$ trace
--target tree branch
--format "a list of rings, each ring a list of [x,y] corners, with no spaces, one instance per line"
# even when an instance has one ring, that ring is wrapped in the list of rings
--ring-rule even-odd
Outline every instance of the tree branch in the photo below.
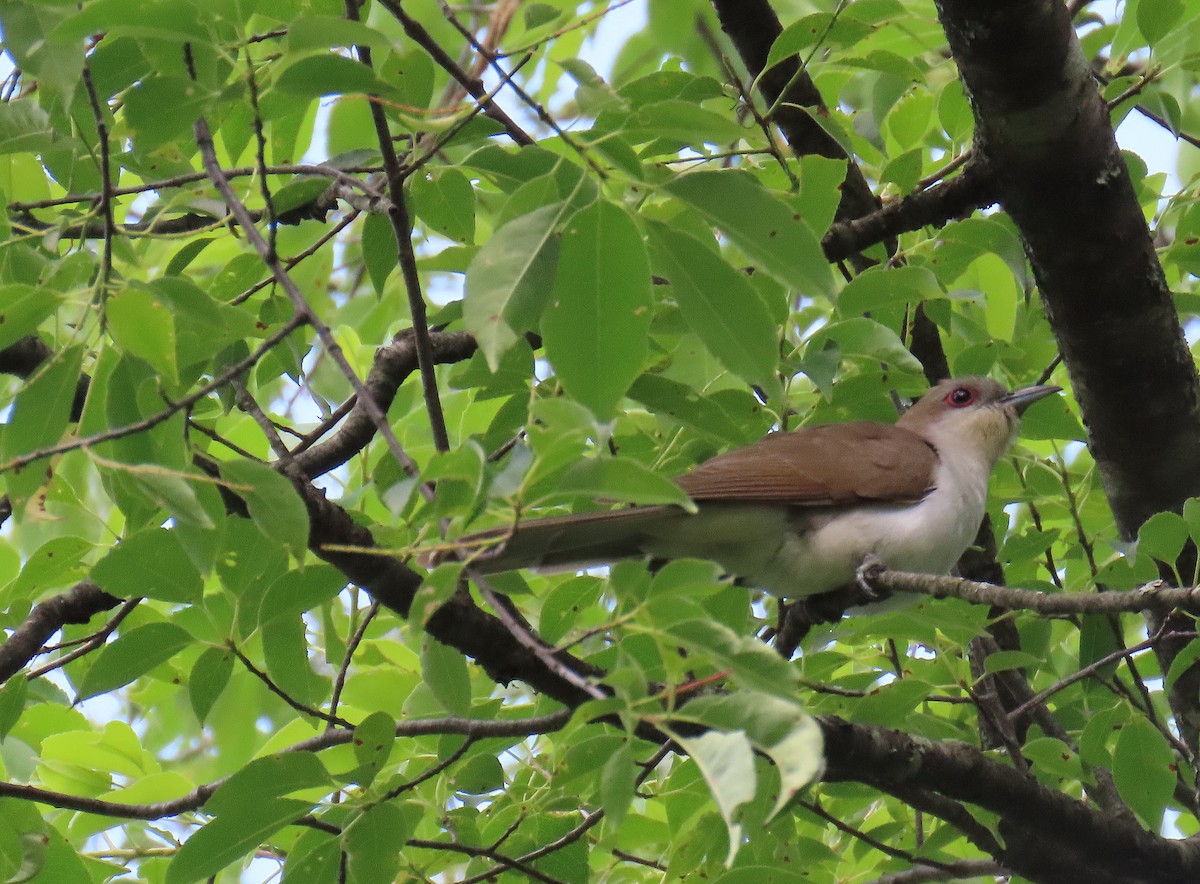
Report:
[[[90,581],[83,581],[65,592],[47,599],[34,607],[29,615],[9,636],[0,649],[0,683],[4,682],[22,669],[41,649],[46,642],[66,624],[85,624],[96,614],[117,607],[123,600],[109,594]]]
[[[1133,590],[1092,593],[1052,593],[984,583],[954,577],[867,568],[861,574],[862,579],[872,590],[931,596],[935,598],[958,598],[965,601],[1011,610],[1027,610],[1046,616],[1067,616],[1083,614],[1111,614],[1180,609],[1200,614],[1200,586],[1179,588],[1157,581]]]
[[[1109,879],[1170,884],[1200,879],[1200,844],[1159,837],[1122,818],[1113,818],[989,758],[973,747],[961,743],[934,742],[894,731],[828,717],[819,719],[826,747],[827,780],[848,780],[866,783],[889,792],[917,787],[957,801],[964,801],[999,815],[1006,843],[995,858],[1016,873],[1040,881],[1064,881],[1060,852],[1076,863],[1076,881]],[[1014,847],[1014,839],[1036,839],[1044,852],[1040,855]],[[1094,869],[1100,878],[1090,877]]]

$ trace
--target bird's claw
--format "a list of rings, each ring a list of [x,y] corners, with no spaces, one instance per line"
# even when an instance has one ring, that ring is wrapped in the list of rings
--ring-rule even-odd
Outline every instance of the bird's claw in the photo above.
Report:
[[[886,571],[886,566],[882,561],[872,554],[868,554],[862,561],[856,571],[856,584],[865,597],[866,602],[878,601],[886,597],[888,593],[879,590],[875,584],[875,580]]]

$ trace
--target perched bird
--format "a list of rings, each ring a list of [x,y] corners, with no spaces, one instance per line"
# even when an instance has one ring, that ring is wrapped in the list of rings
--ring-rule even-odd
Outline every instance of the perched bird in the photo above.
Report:
[[[458,549],[477,555],[470,568],[482,574],[526,568],[581,568],[643,555],[663,559],[688,557],[712,560],[744,583],[781,597],[796,598],[825,592],[846,584],[869,556],[894,569],[945,575],[971,543],[984,516],[990,472],[1014,440],[1021,413],[1032,403],[1062,389],[1044,384],[1009,392],[1000,383],[985,377],[967,377],[939,382],[892,425],[868,421],[845,422],[770,434],[756,443],[714,457],[675,480],[697,505],[695,514],[673,505],[641,506],[520,521],[515,530],[497,529],[461,537]]]

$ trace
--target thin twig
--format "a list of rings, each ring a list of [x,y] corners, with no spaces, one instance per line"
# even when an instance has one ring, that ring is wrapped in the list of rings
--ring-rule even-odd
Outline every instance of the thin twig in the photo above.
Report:
[[[414,778],[390,789],[376,803],[382,803],[392,800],[407,791],[411,790],[447,769],[463,757],[474,743],[473,738],[467,737],[450,755]]]
[[[583,691],[596,700],[608,697],[605,692],[564,664],[556,657],[553,649],[548,647],[526,627],[517,621],[509,607],[503,603],[499,596],[479,574],[472,572],[470,575],[480,593],[513,637],[523,646],[532,652],[548,669],[573,686]]]
[[[443,850],[460,853],[470,856],[487,858],[504,868],[519,872],[534,880],[540,881],[544,884],[564,884],[558,879],[550,876],[518,859],[507,857],[488,848],[482,848],[451,842],[445,842],[422,839],[411,839],[406,842],[406,846],[437,850]],[[463,880],[460,884],[465,884],[469,881],[486,880],[477,877]],[[495,870],[486,876],[494,878]]]
[[[1111,664],[1153,648],[1162,637],[1160,633],[1137,644],[1126,648],[1121,648],[1098,659],[1056,682],[1049,687],[1039,692],[1009,712],[1008,717],[1014,721],[1028,711],[1045,703],[1048,698],[1070,686],[1092,675]],[[1197,638],[1197,633],[1188,634],[1172,633],[1171,639]]]
[[[945,868],[944,864],[927,859],[919,860],[911,852],[892,847],[856,828],[851,826],[827,811],[817,802],[812,802],[802,799],[797,799],[798,804],[822,820],[832,825],[840,831],[857,839],[890,857],[903,860],[910,863],[921,861],[940,868]]]
[[[101,304],[104,303],[112,270],[112,246],[114,234],[114,221],[112,207],[112,182],[111,178],[109,132],[102,105],[91,76],[90,63],[85,59],[82,71],[82,79],[94,117],[96,125],[100,158],[101,190],[99,204],[104,226],[102,257],[96,280]],[[100,318],[103,324],[103,310]]]
[[[442,4],[443,14],[451,24],[467,41],[483,61],[492,67],[501,80],[508,82],[508,87],[518,98],[522,102],[533,111],[540,121],[552,131],[591,168],[596,175],[603,180],[607,178],[607,172],[590,154],[587,150],[572,138],[547,111],[543,105],[531,96],[512,79],[512,73],[505,71],[500,64],[496,52],[481,43],[471,31],[462,24],[444,0]]]
[[[359,209],[353,209],[341,220],[309,246],[283,262],[284,268],[289,271],[302,261],[318,252],[328,243],[334,239],[347,227],[354,222],[361,213]],[[274,276],[268,276],[228,301],[230,305],[238,305],[249,299],[252,295],[275,282]]]
[[[440,452],[447,452],[450,447],[432,355],[426,307],[412,242],[413,225],[403,193],[403,176],[384,111],[376,96],[370,96],[370,110],[382,157],[391,203],[387,212],[397,245],[399,264],[407,295],[425,404],[435,447]],[[355,52],[364,66],[373,68],[371,49],[367,45],[355,46]],[[347,18],[358,21],[358,0],[344,0]]]
[[[257,668],[249,658],[231,641],[226,645],[249,672],[257,678],[267,687],[269,691],[277,696],[294,710],[329,723],[348,729],[354,729],[354,724],[337,716],[326,713],[302,703],[294,698],[276,684],[272,678],[265,672]]]
[[[231,179],[262,174],[277,175],[303,175],[329,178],[337,183],[359,191],[374,199],[382,199],[382,195],[368,183],[356,177],[351,173],[371,174],[381,172],[381,167],[372,165],[337,168],[324,164],[302,164],[277,164],[264,167],[254,166],[236,167],[225,170],[226,176]],[[207,172],[199,171],[112,189],[112,197],[131,195],[180,187],[184,185],[208,180]],[[7,210],[14,212],[27,212],[31,210],[80,203],[100,201],[104,195],[100,192],[69,193],[65,196],[34,201],[17,201],[7,204]]]
[[[247,71],[247,82],[253,121],[253,129],[255,137],[257,178],[264,203],[268,225],[269,237],[268,244],[272,256],[277,256],[277,239],[278,217],[275,207],[266,172],[266,141],[262,117],[259,105],[258,87],[252,52],[247,48],[245,56]]]
[[[237,378],[233,382],[237,390],[236,403],[241,410],[250,416],[259,427],[275,455],[279,460],[287,462],[292,460],[292,454],[277,432],[274,424],[262,409],[249,391],[241,378]]]
[[[955,577],[867,568],[860,571],[860,579],[873,589],[930,596],[934,598],[957,598],[971,603],[990,605],[1009,610],[1027,610],[1046,616],[1134,613],[1150,610],[1171,610],[1176,608],[1200,613],[1200,586],[1173,587],[1160,580],[1127,591],[1090,594],[1082,593],[1054,593],[983,583]]]
[[[168,404],[163,410],[133,423],[30,452],[0,464],[0,474],[23,467],[38,460],[79,449],[85,449],[100,443],[126,437],[149,430],[176,414],[189,408],[209,394],[230,382],[243,372],[252,367],[270,350],[305,322],[305,317],[294,315],[278,330],[266,338],[252,353],[238,361],[212,380],[181,400]]]
[[[498,122],[517,145],[528,146],[535,144],[535,140],[522,130],[487,93],[481,82],[470,77],[445,51],[420,23],[410,16],[396,0],[380,0],[380,4],[400,22],[407,36],[427,52],[435,63],[453,77],[483,108],[483,113]]]
[[[238,198],[225,178],[216,157],[212,136],[206,120],[202,117],[196,121],[194,129],[203,164],[212,182],[241,226],[247,239],[256,250],[292,303],[297,315],[314,329],[325,350],[358,395],[360,404],[364,407],[387,444],[389,450],[403,469],[411,475],[419,473],[416,465],[403,449],[391,428],[390,424],[343,353],[330,328],[314,311],[255,226],[244,204]]]
[[[199,809],[228,778],[224,778],[195,788],[190,794],[166,801],[143,804],[129,804],[69,794],[21,784],[0,781],[0,797],[10,797],[63,809],[122,819],[157,820]],[[460,734],[476,738],[493,737],[526,737],[556,731],[565,726],[572,714],[571,709],[523,720],[498,721],[454,717],[435,719],[420,719],[397,722],[396,737],[411,737],[446,734]],[[313,752],[352,742],[354,735],[352,730],[339,730],[320,734],[287,747],[283,752]]]
[[[360,644],[368,627],[380,610],[380,602],[375,599],[370,606],[347,643],[343,661],[334,680],[330,704],[330,714],[336,714],[337,710],[353,656]],[[333,728],[333,723],[327,723],[327,729]]]
[[[81,643],[72,651],[48,663],[29,672],[28,677],[31,680],[58,669],[101,646],[126,617],[140,604],[143,598],[139,597],[126,600],[104,626]]]

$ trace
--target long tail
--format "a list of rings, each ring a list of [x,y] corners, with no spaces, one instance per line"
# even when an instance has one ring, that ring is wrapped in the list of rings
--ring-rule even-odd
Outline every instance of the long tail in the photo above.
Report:
[[[458,546],[472,556],[472,566],[478,573],[492,573],[525,568],[582,568],[644,555],[646,542],[672,521],[688,516],[678,507],[664,505],[639,507],[535,519],[519,523],[511,533],[504,528],[470,534],[459,539]]]

